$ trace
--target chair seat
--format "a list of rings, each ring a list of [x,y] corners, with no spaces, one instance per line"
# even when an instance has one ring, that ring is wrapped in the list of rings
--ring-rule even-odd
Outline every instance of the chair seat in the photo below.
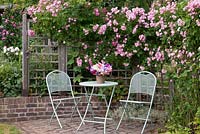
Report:
[[[126,100],[120,100],[120,102],[124,102],[127,103],[125,102],[131,103],[144,104],[150,104],[151,102],[140,101],[136,101]]]
[[[142,120],[146,121],[146,118],[133,117],[130,117],[130,119],[141,120]],[[147,121],[151,121],[150,119],[147,119]]]
[[[79,99],[83,97],[72,97],[74,98],[63,98],[53,99],[54,102],[57,101],[70,100],[74,99],[78,99],[79,98]]]

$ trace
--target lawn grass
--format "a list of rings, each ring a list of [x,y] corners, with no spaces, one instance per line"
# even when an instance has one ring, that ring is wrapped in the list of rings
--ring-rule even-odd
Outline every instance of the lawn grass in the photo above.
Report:
[[[21,132],[14,126],[6,124],[1,124],[0,122],[0,134],[21,134]]]

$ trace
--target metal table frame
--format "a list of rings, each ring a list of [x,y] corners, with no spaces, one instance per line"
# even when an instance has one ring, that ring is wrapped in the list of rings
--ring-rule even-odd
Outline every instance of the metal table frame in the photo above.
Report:
[[[95,81],[88,81],[84,82],[80,82],[79,84],[80,86],[84,86],[85,91],[87,95],[89,98],[88,102],[86,103],[88,103],[86,109],[86,110],[83,117],[81,122],[77,130],[78,133],[78,131],[83,124],[85,124],[85,122],[89,122],[96,123],[104,124],[104,134],[106,134],[106,123],[107,119],[111,119],[106,117],[108,117],[108,114],[111,103],[112,99],[115,89],[115,86],[119,84],[117,82],[105,81],[104,83],[100,84],[99,84]],[[89,108],[90,107],[91,99],[93,95],[94,90],[95,88],[99,88],[100,87],[113,87],[112,90],[112,92],[110,98],[108,106],[107,104],[107,108],[106,112],[105,117],[93,117],[95,118],[102,119],[103,121],[87,120],[85,119]],[[90,95],[87,91],[86,87],[92,87],[92,88]]]

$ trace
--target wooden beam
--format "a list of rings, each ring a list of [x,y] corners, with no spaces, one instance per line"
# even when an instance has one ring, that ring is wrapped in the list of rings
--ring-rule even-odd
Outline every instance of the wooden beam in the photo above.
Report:
[[[28,52],[28,31],[27,33],[28,29],[28,24],[27,15],[25,14],[23,14],[23,18],[21,19],[23,19],[22,30],[22,48],[23,52],[22,59],[22,81],[23,79],[22,84],[23,82],[22,86],[23,84],[22,92],[22,96],[28,96],[29,84],[29,75],[28,71],[29,73],[28,68],[28,55],[29,57]]]

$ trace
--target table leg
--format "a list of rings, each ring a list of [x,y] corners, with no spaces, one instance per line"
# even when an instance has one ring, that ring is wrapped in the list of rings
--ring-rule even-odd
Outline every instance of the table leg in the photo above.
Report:
[[[92,96],[94,91],[94,87],[93,87],[90,95],[89,98],[88,102],[85,113],[81,122],[77,130],[78,131],[84,122],[86,116],[90,105]]]
[[[106,122],[109,110],[112,100],[113,94],[114,96],[115,87],[115,85],[112,90],[112,91],[109,102],[106,113],[104,121],[104,134],[106,134]]]
[[[85,96],[88,104],[89,103],[90,104],[89,107],[92,113],[93,119],[94,117],[94,112],[91,106],[91,104],[88,99],[89,97],[86,87],[84,87],[85,91]]]

